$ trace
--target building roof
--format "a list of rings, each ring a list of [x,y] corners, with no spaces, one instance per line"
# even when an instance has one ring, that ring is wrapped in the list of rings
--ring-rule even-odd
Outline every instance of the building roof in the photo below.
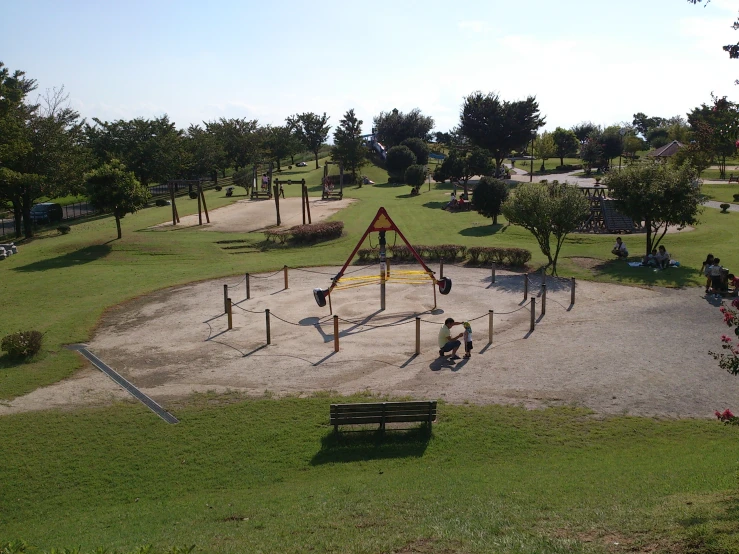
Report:
[[[677,140],[673,140],[673,141],[661,147],[651,151],[646,155],[657,158],[671,157],[681,149],[685,146]]]

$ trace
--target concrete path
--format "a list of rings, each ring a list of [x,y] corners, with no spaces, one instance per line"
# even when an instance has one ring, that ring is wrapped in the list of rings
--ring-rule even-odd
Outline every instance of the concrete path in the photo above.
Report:
[[[706,201],[703,205],[707,207],[718,209],[721,209],[720,204],[721,206],[722,202],[714,201]],[[735,204],[731,204],[727,211],[734,212],[739,212],[739,205]]]

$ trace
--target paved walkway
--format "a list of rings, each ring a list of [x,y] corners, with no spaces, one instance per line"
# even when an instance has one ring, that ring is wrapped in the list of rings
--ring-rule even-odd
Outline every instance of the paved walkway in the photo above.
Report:
[[[721,206],[722,202],[714,201],[706,201],[705,203],[704,201],[704,206],[717,209],[721,209]],[[731,204],[727,211],[734,212],[739,212],[739,205],[735,204]]]

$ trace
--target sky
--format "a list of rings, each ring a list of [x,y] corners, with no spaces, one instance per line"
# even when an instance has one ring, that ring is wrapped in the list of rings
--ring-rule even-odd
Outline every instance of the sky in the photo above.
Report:
[[[364,132],[370,132],[373,117],[396,108],[403,112],[417,108],[435,120],[435,130],[446,131],[457,125],[464,97],[474,91],[493,92],[510,101],[536,96],[548,130],[588,120],[603,126],[631,121],[635,112],[664,117],[682,115],[710,99],[711,93],[739,102],[739,60],[730,60],[722,45],[739,42],[739,32],[730,27],[739,14],[739,0],[712,0],[706,7],[681,0],[547,0],[371,1],[325,0],[321,2],[232,0],[190,1],[139,0],[115,1],[0,0],[0,59],[11,71],[22,70],[39,85],[36,93],[63,86],[71,104],[86,119],[116,120],[167,115],[180,128],[222,118],[258,119],[261,124],[281,125],[288,115],[305,112],[327,113],[335,126],[350,108],[364,121]]]

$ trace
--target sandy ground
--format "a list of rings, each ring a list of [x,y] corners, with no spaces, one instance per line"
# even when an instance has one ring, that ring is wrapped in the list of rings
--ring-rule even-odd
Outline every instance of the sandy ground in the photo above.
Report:
[[[206,223],[205,213],[202,214],[203,225],[201,230],[224,232],[249,232],[261,230],[276,225],[276,212],[274,199],[269,200],[265,199],[259,200],[243,199],[224,207],[209,211],[210,223]],[[323,200],[313,197],[310,201],[311,222],[315,223],[323,220],[351,204],[355,200],[347,198],[340,200]],[[303,223],[301,199],[291,197],[286,199],[280,198],[280,205],[281,227],[288,228]],[[198,226],[199,219],[197,214],[181,217],[177,228],[184,228]],[[155,226],[153,228],[172,229],[172,220]]]
[[[326,288],[338,267],[290,271],[290,289],[283,290],[283,274],[251,278],[252,299],[245,301],[245,283],[231,282],[230,295],[236,304],[233,330],[228,331],[223,308],[223,280],[203,282],[164,290],[136,299],[107,312],[89,346],[91,351],[160,403],[198,391],[241,391],[248,394],[304,395],[327,390],[348,394],[359,391],[458,402],[517,404],[532,408],[554,405],[582,405],[600,413],[676,417],[712,417],[713,410],[739,406],[739,381],[718,367],[707,351],[720,349],[719,337],[726,329],[717,310],[697,288],[683,290],[638,288],[579,281],[576,304],[570,308],[570,281],[548,279],[547,314],[542,318],[537,298],[537,329],[529,334],[530,308],[522,303],[523,276],[498,270],[496,284],[491,284],[490,270],[445,266],[445,275],[454,279],[451,294],[438,297],[438,308],[434,311],[432,285],[387,284],[387,311],[379,312],[379,285],[334,291],[332,308],[340,318],[340,352],[333,353],[333,323],[327,308],[317,308],[311,292],[314,287]],[[55,407],[105,403],[129,397],[98,371],[87,368],[74,378],[39,390],[0,406],[0,414]],[[438,356],[437,334],[444,318],[473,320],[475,345],[472,359],[453,362]],[[421,317],[421,355],[414,356],[416,315]],[[271,346],[266,346],[264,309],[271,309]],[[494,309],[494,342],[488,346],[488,309]],[[539,279],[532,277],[531,290],[539,291]],[[351,276],[371,274],[370,266]]]

